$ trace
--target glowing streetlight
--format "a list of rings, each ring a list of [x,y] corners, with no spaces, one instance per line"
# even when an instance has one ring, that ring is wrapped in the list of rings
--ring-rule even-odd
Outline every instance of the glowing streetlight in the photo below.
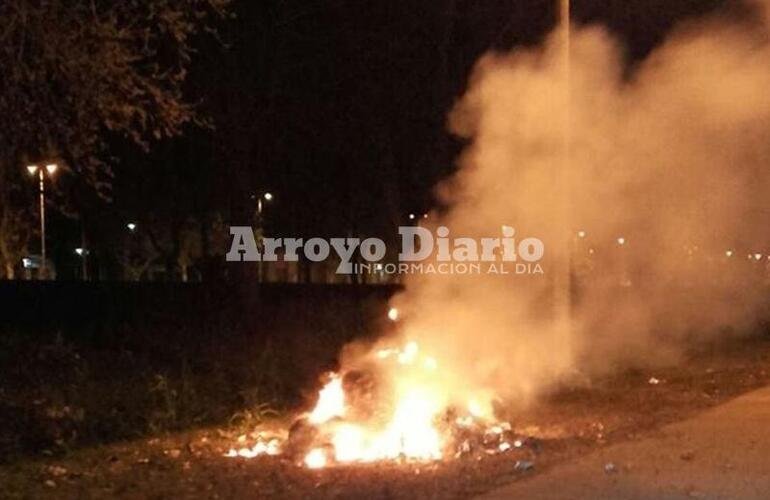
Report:
[[[129,231],[134,232],[137,228],[137,224],[133,222],[129,222],[126,226]]]
[[[587,233],[586,232],[581,230],[582,231],[578,231],[577,236],[582,239],[583,237],[584,239],[587,235]]]
[[[415,220],[416,216],[414,213],[410,213],[408,217],[409,217],[409,220]]]
[[[26,167],[30,176],[38,175],[39,183],[39,194],[41,246],[41,256],[40,277],[43,278],[47,276],[45,224],[45,185],[44,180],[46,171],[51,178],[58,168],[57,164],[51,163],[42,168],[37,165],[29,165]]]
[[[81,247],[77,247],[74,252],[81,258],[81,271],[82,273],[81,278],[84,282],[88,280],[87,268],[87,264],[86,260],[90,253],[88,249]]]
[[[396,308],[390,308],[388,312],[388,318],[392,321],[394,322],[398,320],[399,316],[399,310]]]
[[[274,195],[270,192],[267,192],[259,194],[261,193],[254,194],[251,198],[257,200],[257,214],[260,218],[262,215],[264,206],[264,202],[270,202],[274,199]]]
[[[620,236],[617,240],[618,245],[623,246],[627,243],[626,242],[625,238],[621,237]]]
[[[733,256],[733,251],[731,250],[727,250],[725,253],[726,257],[730,258],[731,257]]]
[[[274,195],[269,192],[264,192],[260,193],[256,193],[251,196],[251,199],[256,199],[257,203],[255,218],[256,226],[258,230],[257,241],[260,246],[261,247],[264,236],[264,221],[263,214],[265,202],[270,202],[274,200]],[[263,265],[261,259],[258,263],[258,281],[262,283],[264,274]]]

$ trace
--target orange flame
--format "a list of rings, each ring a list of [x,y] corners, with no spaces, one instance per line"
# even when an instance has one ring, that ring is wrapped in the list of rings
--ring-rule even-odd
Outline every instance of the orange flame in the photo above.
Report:
[[[317,404],[308,415],[307,420],[320,431],[321,439],[304,456],[303,463],[307,468],[321,469],[332,463],[350,463],[402,459],[425,461],[442,459],[450,448],[451,436],[436,427],[442,418],[449,415],[451,384],[447,384],[446,373],[441,373],[437,360],[422,353],[417,343],[409,342],[402,348],[388,348],[373,352],[371,358],[389,373],[389,385],[375,417],[368,416],[355,419],[356,409],[349,407],[341,374],[332,374],[327,384],[320,390]],[[464,412],[450,412],[456,416],[453,422],[456,426],[470,429],[482,422],[488,433],[502,435],[503,429],[491,421],[492,410],[489,401],[484,399],[489,394],[477,393],[462,406]],[[249,458],[280,453],[280,443],[276,440],[258,442],[253,448],[231,449],[226,456]],[[499,453],[511,449],[511,444],[500,440]]]

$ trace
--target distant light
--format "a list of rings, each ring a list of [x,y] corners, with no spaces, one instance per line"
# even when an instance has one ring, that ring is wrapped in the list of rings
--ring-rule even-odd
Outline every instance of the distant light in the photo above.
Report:
[[[52,175],[57,171],[58,167],[56,164],[48,164],[47,166],[46,164],[46,169],[50,176],[51,175]]]
[[[34,165],[30,165],[26,167],[30,175],[34,175],[36,174],[38,170],[38,166]]]
[[[592,248],[588,250],[589,254],[593,255],[595,252],[596,251]]]
[[[729,250],[725,252],[726,257],[728,257],[728,258],[733,256],[733,251],[731,250]]]
[[[626,241],[625,238],[621,237],[617,239],[617,243],[622,246],[625,245]]]
[[[586,232],[584,231],[579,231],[577,234],[579,238],[585,238],[586,236]]]
[[[79,247],[75,249],[75,253],[78,255],[82,257],[83,255],[87,253],[88,252],[84,249]]]
[[[388,318],[392,321],[397,321],[399,317],[399,312],[397,308],[390,308],[388,312]]]
[[[271,201],[273,199],[273,195],[270,193],[268,192],[264,194],[264,199],[267,201]]]
[[[414,220],[416,218],[415,214],[411,213],[413,214],[409,214],[409,218],[410,220]]]
[[[132,222],[130,223],[129,223],[125,226],[132,232],[136,230],[137,226],[138,225]]]
[[[755,261],[756,260],[758,261],[761,260],[762,256],[762,254],[758,253],[756,254],[754,254]]]
[[[429,218],[429,214],[425,213],[427,214],[423,214],[423,219],[427,219]]]

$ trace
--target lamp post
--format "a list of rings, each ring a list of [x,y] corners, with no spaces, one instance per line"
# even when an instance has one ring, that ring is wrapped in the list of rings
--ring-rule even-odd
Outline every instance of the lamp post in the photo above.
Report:
[[[252,199],[257,199],[257,208],[255,216],[257,228],[257,245],[261,248],[264,235],[264,231],[263,214],[265,202],[271,202],[274,198],[273,194],[269,192],[262,193],[257,193],[252,195]],[[263,262],[260,260],[258,263],[258,281],[262,282],[264,278]]]
[[[257,201],[256,211],[254,215],[255,219],[255,223],[260,231],[262,230],[263,222],[263,214],[265,207],[265,203],[273,202],[274,196],[272,193],[268,192],[262,193],[255,193],[250,198]]]
[[[258,213],[260,218],[263,212],[263,199],[265,202],[269,202],[273,200],[273,195],[269,192],[267,192],[262,195],[256,195],[258,200],[257,205]]]
[[[572,264],[570,228],[572,187],[571,116],[571,68],[570,55],[571,33],[571,0],[557,0],[559,26],[558,26],[561,49],[559,74],[562,81],[563,107],[561,119],[562,138],[561,156],[554,161],[556,204],[555,203],[556,235],[555,239],[562,255],[556,257],[554,276],[554,311],[558,327],[568,339],[572,326]]]
[[[39,181],[39,199],[40,221],[41,255],[40,278],[47,278],[46,248],[45,225],[45,185],[44,180],[46,171],[50,178],[54,175],[58,168],[56,164],[52,163],[42,167],[35,165],[31,165],[27,166],[27,170],[31,176],[38,175]]]
[[[86,248],[82,247],[75,248],[75,252],[81,259],[81,277],[82,281],[88,281],[87,263],[86,260],[90,252]]]

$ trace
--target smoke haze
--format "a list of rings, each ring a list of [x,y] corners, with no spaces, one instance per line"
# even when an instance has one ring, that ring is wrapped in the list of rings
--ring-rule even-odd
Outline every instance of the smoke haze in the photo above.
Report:
[[[538,48],[485,56],[477,65],[467,92],[450,115],[451,130],[470,140],[456,175],[438,188],[447,212],[430,218],[430,226],[449,226],[452,237],[499,237],[501,225],[515,226],[518,238],[539,237],[546,245],[545,275],[524,276],[474,275],[410,275],[404,293],[393,302],[405,314],[403,333],[452,369],[447,384],[475,390],[481,387],[524,402],[575,373],[594,374],[632,364],[670,362],[680,346],[747,329],[758,319],[770,249],[767,233],[770,192],[770,51],[767,14],[760,22],[705,20],[678,30],[630,73],[624,65],[621,44],[601,27],[574,28],[571,41],[569,93],[565,92],[564,40],[556,32]],[[568,259],[573,270],[573,316],[569,329],[553,321],[553,273]],[[568,132],[570,159],[565,162],[564,143]]]

